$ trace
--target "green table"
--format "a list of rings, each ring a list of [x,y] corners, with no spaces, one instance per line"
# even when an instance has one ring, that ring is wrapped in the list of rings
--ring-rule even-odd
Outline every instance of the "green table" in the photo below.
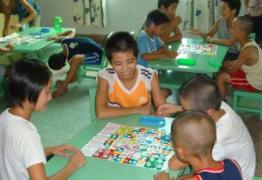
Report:
[[[86,165],[74,173],[70,178],[71,179],[80,180],[85,179],[100,180],[104,179],[111,180],[118,180],[116,179],[125,180],[152,180],[154,175],[158,171],[145,168],[135,167],[130,165],[120,164],[115,162],[88,157],[87,156],[87,161]],[[133,116],[103,120],[95,121],[90,124],[75,136],[69,143],[74,145],[80,149],[87,143],[101,130],[105,127],[108,122],[111,122],[120,124],[124,124],[132,126],[137,126],[141,127],[142,125],[138,123],[139,115],[131,115]],[[47,162],[46,169],[47,175],[51,175],[59,170],[64,167],[68,159],[63,157],[56,156]],[[170,129],[172,119],[170,118],[166,118],[166,126],[163,128]],[[177,171],[172,171],[171,174],[176,177],[181,172]]]
[[[199,73],[204,73],[213,76],[214,73],[218,72],[219,69],[222,64],[225,54],[227,53],[228,47],[217,45],[217,51],[216,55],[213,56],[201,54],[179,54],[177,58],[173,58],[158,60],[149,61],[148,66],[154,69],[159,70],[168,70],[184,72]],[[176,51],[179,47],[181,43],[186,44],[205,44],[204,40],[199,38],[191,39],[187,38],[183,38],[181,42],[172,43],[168,45],[168,49]],[[179,65],[177,61],[180,58],[187,58],[196,60],[194,65]]]
[[[38,53],[41,53],[42,50],[43,52],[45,48],[54,43],[54,42],[52,39],[51,41],[47,39],[49,36],[53,36],[57,34],[56,33],[55,30],[51,27],[32,27],[17,33],[22,36],[36,37],[36,41],[31,43],[27,43],[15,45],[15,46],[11,51],[11,52],[22,53],[26,55],[27,57],[32,58],[38,58]],[[62,28],[62,32],[64,32],[70,30],[74,30],[74,28]],[[0,43],[0,47],[4,47],[7,43]],[[44,32],[44,30],[48,31],[49,32]],[[6,64],[8,63],[3,63]]]

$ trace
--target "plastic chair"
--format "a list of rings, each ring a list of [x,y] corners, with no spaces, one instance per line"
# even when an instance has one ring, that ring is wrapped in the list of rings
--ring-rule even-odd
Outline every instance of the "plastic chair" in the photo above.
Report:
[[[97,120],[96,115],[95,101],[96,93],[97,88],[96,87],[93,87],[89,88],[89,103],[90,115],[91,121],[93,121]]]
[[[259,113],[260,115],[260,120],[262,120],[262,92],[252,92],[237,90],[235,90],[233,96],[233,109],[236,111],[241,111],[250,112]],[[260,103],[257,108],[252,106],[252,107],[245,105],[246,106],[241,106],[240,103],[240,99],[243,98],[254,99],[255,102],[259,102]]]
[[[96,78],[97,73],[102,69],[108,66],[108,62],[106,57],[103,53],[103,56],[101,60],[101,63],[97,65],[92,65],[84,64],[79,66],[77,74],[77,80],[79,83],[84,79],[90,79],[95,80]]]

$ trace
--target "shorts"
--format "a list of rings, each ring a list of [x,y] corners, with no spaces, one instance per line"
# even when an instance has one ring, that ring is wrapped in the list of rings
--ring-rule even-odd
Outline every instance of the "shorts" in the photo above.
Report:
[[[237,70],[239,71],[229,74],[231,78],[231,82],[230,82],[232,86],[234,89],[238,89],[248,91],[258,91],[258,90],[254,88],[254,87],[250,85],[246,78],[246,77],[245,73],[241,70]]]
[[[97,65],[101,63],[101,61],[102,55],[97,54],[99,53],[93,52],[91,53],[89,53],[85,54],[84,60],[84,64],[95,64]]]

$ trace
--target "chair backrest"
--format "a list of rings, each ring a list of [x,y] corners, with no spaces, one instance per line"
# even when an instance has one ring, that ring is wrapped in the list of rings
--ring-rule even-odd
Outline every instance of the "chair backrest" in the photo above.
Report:
[[[96,104],[95,102],[96,92],[97,88],[96,87],[92,87],[90,88],[89,89],[89,103],[90,115],[91,121],[93,121],[97,120],[96,115],[96,107],[95,109]]]

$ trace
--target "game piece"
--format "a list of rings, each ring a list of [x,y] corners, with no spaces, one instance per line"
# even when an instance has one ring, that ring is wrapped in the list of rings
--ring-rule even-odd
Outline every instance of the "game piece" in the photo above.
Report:
[[[195,59],[191,58],[180,58],[176,59],[176,60],[178,64],[179,65],[183,65],[194,66],[195,64]]]
[[[139,118],[139,123],[143,124],[144,125],[152,126],[157,127],[163,127],[165,125],[165,121],[164,118],[153,116],[143,116]]]

